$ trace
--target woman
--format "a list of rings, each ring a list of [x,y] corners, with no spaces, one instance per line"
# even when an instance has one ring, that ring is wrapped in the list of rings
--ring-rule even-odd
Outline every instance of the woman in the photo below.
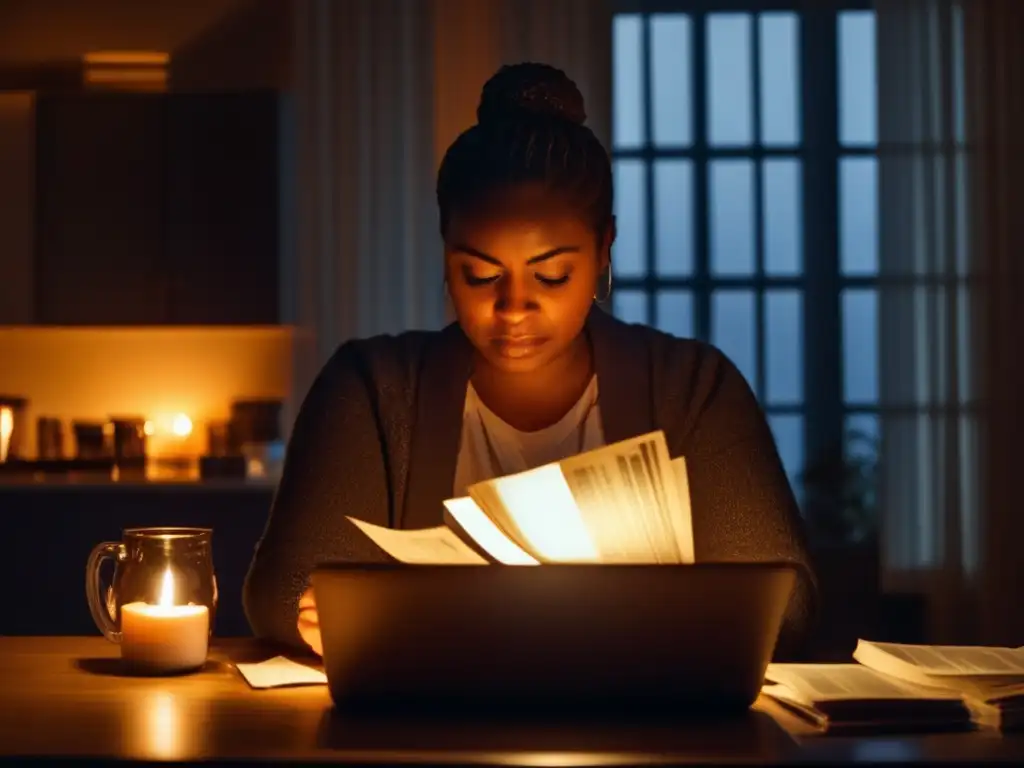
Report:
[[[474,482],[522,470],[656,429],[664,429],[671,456],[685,455],[690,479],[695,548],[698,560],[789,560],[803,567],[780,637],[780,652],[793,651],[804,638],[813,603],[814,583],[797,507],[764,416],[743,377],[722,353],[706,344],[619,322],[593,305],[611,292],[610,250],[615,236],[611,166],[605,149],[586,126],[582,95],[562,71],[538,63],[503,67],[483,88],[477,124],[459,136],[445,155],[436,184],[445,251],[445,280],[458,321],[439,332],[413,332],[344,343],[314,382],[296,420],[280,485],[246,582],[245,607],[255,635],[322,652],[309,575],[318,560],[377,559],[375,548],[343,518],[347,515],[399,529],[440,525],[444,501]]]

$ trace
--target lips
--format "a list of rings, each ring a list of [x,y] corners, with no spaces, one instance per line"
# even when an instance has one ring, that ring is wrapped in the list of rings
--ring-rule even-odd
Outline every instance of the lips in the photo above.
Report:
[[[503,336],[495,337],[492,341],[498,352],[505,357],[520,358],[529,356],[537,351],[548,340],[544,337],[533,335],[523,335],[519,336]]]

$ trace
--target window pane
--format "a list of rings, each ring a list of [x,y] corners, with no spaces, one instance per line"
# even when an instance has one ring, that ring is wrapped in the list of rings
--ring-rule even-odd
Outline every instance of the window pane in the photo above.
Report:
[[[656,234],[656,264],[659,275],[679,277],[691,274],[693,267],[693,223],[694,213],[692,160],[661,160],[655,162],[654,171]]]
[[[744,159],[710,161],[709,185],[711,272],[721,275],[752,275],[755,267],[755,251],[753,193],[753,161]]]
[[[772,159],[763,161],[763,198],[765,269],[767,274],[777,276],[792,276],[800,273],[803,261],[802,246],[802,190],[801,161],[794,159]]]
[[[773,290],[765,293],[766,400],[771,405],[799,403],[803,397],[803,305],[801,292],[796,290]]]
[[[644,131],[644,114],[642,98],[642,17],[638,14],[618,14],[613,19],[613,142],[615,147],[635,147],[642,144]]]
[[[869,289],[850,289],[844,291],[842,299],[844,387],[844,400],[848,403],[868,404],[873,405],[878,402],[878,304],[876,291]]]
[[[803,416],[791,414],[773,414],[768,416],[768,421],[774,436],[779,453],[785,469],[798,500],[800,496],[799,479],[804,470],[804,435]]]
[[[641,160],[617,160],[615,164],[615,209],[617,229],[617,235],[613,250],[612,264],[616,276],[634,277],[642,276],[645,272],[647,246],[646,241],[646,212],[645,165]]]
[[[751,19],[749,14],[710,14],[707,18],[706,34],[707,54],[708,142],[714,146],[749,146],[753,140],[751,64]]]
[[[633,323],[647,323],[647,315],[648,297],[644,291],[632,289],[619,289],[613,291],[613,315],[626,322]]]
[[[691,18],[684,14],[656,14],[651,16],[650,26],[651,58],[651,89],[653,120],[653,140],[656,145],[686,146],[692,143],[691,36]]]
[[[740,370],[752,388],[756,389],[756,365],[755,304],[753,292],[749,290],[737,291],[718,290],[712,294],[711,333],[712,343],[724,352]]]
[[[656,299],[656,328],[679,337],[689,338],[693,337],[694,321],[694,309],[692,292],[683,290],[663,290],[658,293]]]
[[[953,4],[951,11],[952,17],[951,21],[953,86],[952,105],[954,116],[953,138],[955,142],[962,143],[966,141],[966,112],[964,39],[965,31],[964,27],[963,8],[958,4]]]
[[[839,174],[840,238],[840,257],[842,272],[847,275],[875,275],[878,269],[878,196],[877,159],[873,157],[845,157],[840,160]]]
[[[793,12],[761,14],[759,19],[761,91],[761,142],[766,145],[794,145],[800,142],[799,97],[800,83],[798,74],[799,44],[798,18]]]
[[[846,144],[869,145],[877,143],[877,95],[875,45],[875,14],[871,11],[840,12],[838,24],[839,122],[840,143]]]

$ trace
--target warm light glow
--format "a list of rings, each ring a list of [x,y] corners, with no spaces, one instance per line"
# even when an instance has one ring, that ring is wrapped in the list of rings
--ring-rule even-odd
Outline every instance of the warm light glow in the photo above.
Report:
[[[166,87],[168,79],[167,66],[169,62],[169,55],[164,52],[134,51],[100,51],[84,54],[83,59],[85,66],[83,74],[84,85],[126,90],[163,91]]]
[[[119,731],[123,751],[132,758],[149,761],[181,761],[195,755],[209,736],[205,732],[207,728],[208,705],[201,695],[192,695],[186,690],[170,691],[161,686],[145,686],[133,691],[126,687],[128,720]]]
[[[85,81],[92,84],[112,84],[165,85],[168,77],[165,71],[158,69],[149,70],[145,69],[111,68],[86,70]]]
[[[170,57],[166,52],[144,51],[98,51],[86,53],[83,58],[85,63],[89,65],[124,66],[144,66],[163,67],[169,63]]]
[[[102,422],[114,414],[137,414],[152,423],[146,448],[147,457],[196,457],[205,450],[204,422],[228,420],[233,399],[287,399],[292,389],[290,359],[299,333],[287,327],[196,327],[176,326],[88,328],[79,327],[0,326],[0,393],[26,393],[32,398],[26,424],[39,415],[53,415],[63,419]],[[23,430],[16,412],[12,452],[37,455],[36,429]],[[169,431],[175,414],[186,414],[193,423],[192,434],[184,440]],[[110,369],[119,371],[118,376],[109,376]]]
[[[194,426],[191,418],[186,413],[166,413],[157,415],[145,422],[144,431],[147,436],[171,436],[179,438],[187,438],[192,434]]]
[[[168,672],[199,668],[206,661],[209,638],[209,609],[204,605],[176,605],[175,582],[169,565],[163,573],[160,591],[155,604],[138,601],[124,604],[121,609],[121,654],[124,659],[159,671]]]
[[[171,424],[171,433],[179,437],[186,437],[191,434],[193,427],[191,419],[186,414],[178,414],[173,417]]]
[[[149,702],[147,717],[147,740],[150,754],[159,759],[171,759],[178,756],[177,744],[181,728],[180,721],[180,716],[174,696],[168,693],[157,693]]]
[[[491,521],[471,498],[458,498],[444,501],[445,506],[450,514],[469,536],[497,561],[506,565],[539,565],[538,561],[522,549],[510,539]]]
[[[521,752],[515,754],[513,764],[533,768],[561,768],[571,766],[593,766],[635,764],[639,764],[647,761],[637,755],[622,755],[563,751],[565,752]]]
[[[170,568],[167,568],[164,573],[162,583],[160,595],[158,601],[158,605],[162,607],[170,607],[174,605],[174,581]]]
[[[184,412],[164,411],[150,416],[144,425],[143,430],[147,436],[147,456],[152,460],[147,467],[147,476],[152,478],[179,479],[190,470],[185,467],[168,465],[168,461],[194,460],[201,452],[203,447],[196,438],[193,419]]]
[[[5,462],[8,456],[13,429],[13,410],[9,407],[0,407],[0,462]]]
[[[517,509],[513,520],[526,543],[542,560],[556,562],[597,562],[598,553],[559,466],[554,464],[502,478],[495,482],[494,498],[490,498],[490,490],[487,484],[470,487],[470,495],[482,508]]]

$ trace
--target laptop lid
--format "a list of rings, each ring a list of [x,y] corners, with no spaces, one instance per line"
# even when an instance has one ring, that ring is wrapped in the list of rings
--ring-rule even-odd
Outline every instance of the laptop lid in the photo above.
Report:
[[[695,706],[703,708],[748,708],[757,698],[797,576],[793,564],[702,563],[693,565],[545,565],[537,567],[326,564],[316,569],[312,578],[320,619],[325,668],[332,697],[338,706],[555,706]]]

